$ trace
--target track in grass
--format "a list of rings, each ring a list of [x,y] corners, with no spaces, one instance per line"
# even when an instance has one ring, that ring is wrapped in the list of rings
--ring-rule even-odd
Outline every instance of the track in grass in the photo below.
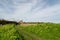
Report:
[[[18,29],[19,34],[23,37],[23,40],[43,40],[41,38],[36,35],[35,35],[31,33],[29,33],[21,29],[21,28],[15,27],[17,31]]]

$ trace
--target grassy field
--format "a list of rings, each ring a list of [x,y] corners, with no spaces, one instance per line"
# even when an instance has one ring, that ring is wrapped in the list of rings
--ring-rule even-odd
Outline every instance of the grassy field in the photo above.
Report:
[[[25,31],[29,33],[30,33],[34,34],[38,36],[44,40],[60,40],[60,24],[50,23],[42,23],[44,24],[40,24],[28,26],[24,27],[24,26],[19,27],[21,28]]]
[[[18,32],[15,28],[15,25],[13,24],[7,24],[5,25],[0,25],[0,40],[22,40],[22,39]]]
[[[60,40],[60,24],[52,23],[41,23],[39,24],[34,25],[36,24],[32,25],[34,24],[31,25],[31,24],[27,26],[23,26],[26,24],[22,25],[18,25],[12,24],[0,25],[0,40]]]

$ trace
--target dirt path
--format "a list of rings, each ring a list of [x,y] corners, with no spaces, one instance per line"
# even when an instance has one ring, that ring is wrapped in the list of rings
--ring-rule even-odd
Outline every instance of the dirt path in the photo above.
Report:
[[[20,25],[25,27],[33,25],[38,25],[36,24],[20,24]]]
[[[29,33],[25,31],[20,28],[17,28],[16,26],[16,28],[20,34],[22,37],[23,35],[23,39],[26,40],[43,40],[41,38],[36,35]]]

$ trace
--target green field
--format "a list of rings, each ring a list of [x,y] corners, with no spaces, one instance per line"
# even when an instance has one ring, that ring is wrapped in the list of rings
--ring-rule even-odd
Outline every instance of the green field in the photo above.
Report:
[[[0,40],[60,40],[60,24],[52,23],[40,23],[42,24],[31,25],[27,26],[23,26],[17,25],[12,24],[0,25]]]
[[[0,40],[22,40],[22,39],[18,32],[15,28],[15,25],[13,24],[7,24],[5,25],[0,25]]]

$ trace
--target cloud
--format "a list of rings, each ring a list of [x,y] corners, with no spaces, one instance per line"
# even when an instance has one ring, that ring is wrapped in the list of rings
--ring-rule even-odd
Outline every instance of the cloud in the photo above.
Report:
[[[34,14],[29,17],[31,21],[31,19],[32,19],[36,21],[39,21],[37,20],[41,21],[54,21],[52,19],[56,20],[54,19],[58,18],[58,19],[60,18],[55,15],[58,15],[59,17],[60,11],[60,5],[53,5],[55,6],[48,7],[42,10],[36,11],[38,12],[33,12]],[[55,18],[52,17],[55,16]],[[49,20],[47,20],[47,19],[48,19]]]
[[[19,21],[19,20],[23,19],[24,21],[52,21],[52,22],[55,22],[55,21],[58,22],[58,20],[60,20],[59,16],[60,17],[59,13],[60,14],[60,1],[58,0],[56,1],[56,0],[0,0],[0,18],[8,19],[8,20],[16,20],[16,21]],[[58,15],[58,17],[56,15]],[[59,22],[60,22],[60,21]]]
[[[16,17],[21,18],[22,17],[24,17],[28,15],[27,13],[30,9],[31,8],[31,4],[30,3],[28,4],[24,4],[17,6],[16,5],[16,9],[13,15],[11,16],[15,18]],[[20,17],[19,17],[19,16],[20,16]]]
[[[40,14],[40,17],[52,16],[58,14],[55,12],[60,11],[60,5],[53,5],[55,6],[48,7],[42,10],[40,10],[36,12],[34,12],[35,14],[33,15],[36,15],[38,17]]]

